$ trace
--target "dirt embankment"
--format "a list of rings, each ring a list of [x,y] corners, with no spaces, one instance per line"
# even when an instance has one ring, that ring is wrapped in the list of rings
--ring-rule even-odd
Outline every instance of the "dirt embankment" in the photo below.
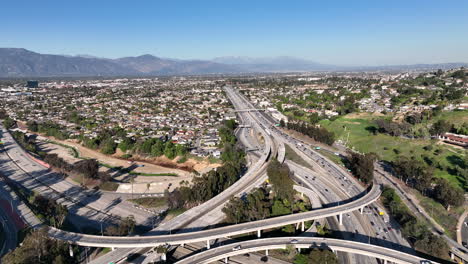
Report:
[[[159,173],[175,173],[180,176],[186,176],[195,170],[200,173],[202,173],[208,170],[221,166],[221,164],[212,164],[207,160],[200,161],[193,159],[189,159],[182,163],[178,163],[177,159],[171,160],[163,156],[161,157],[145,157],[137,155],[132,156],[130,159],[124,159],[121,157],[124,153],[118,149],[114,155],[106,155],[96,150],[90,149],[83,146],[76,140],[69,139],[67,140],[60,140],[53,137],[49,137],[38,134],[44,139],[50,140],[75,148],[81,157],[97,159],[101,162],[114,167],[128,167],[129,163],[133,161],[142,166],[134,168],[133,170],[140,173],[156,174]],[[56,153],[61,156],[65,153]]]

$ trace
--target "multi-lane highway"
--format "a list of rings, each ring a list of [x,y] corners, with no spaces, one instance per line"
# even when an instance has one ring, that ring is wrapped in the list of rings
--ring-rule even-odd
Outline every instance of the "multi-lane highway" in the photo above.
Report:
[[[268,135],[255,121],[250,112],[243,112],[238,114],[243,124],[248,125],[249,129],[252,133],[259,133],[263,138],[262,148],[255,153],[259,156],[251,165],[246,173],[235,183],[227,189],[215,197],[204,203],[187,211],[173,219],[159,226],[147,234],[160,234],[173,233],[172,230],[187,229],[199,230],[207,226],[217,223],[220,219],[220,209],[232,196],[241,195],[247,190],[251,189],[256,186],[265,179],[266,163],[272,155],[276,154],[276,147]],[[92,264],[105,264],[122,259],[133,252],[142,252],[138,249],[124,249],[120,248],[93,261]],[[241,108],[243,106],[237,105],[233,105],[237,108]],[[209,217],[214,214],[218,217]],[[259,146],[253,142],[252,145]],[[246,130],[239,133],[246,133]]]
[[[70,213],[69,218],[77,227],[95,226],[97,222],[103,221],[105,225],[110,222],[114,221],[120,217],[134,216],[137,223],[144,225],[152,225],[152,218],[156,216],[145,211],[137,208],[132,204],[123,200],[118,197],[104,193],[86,190],[66,180],[60,175],[49,170],[32,159],[15,141],[8,131],[0,124],[0,138],[4,143],[2,146],[3,150],[0,154],[1,163],[0,170],[5,177],[19,185],[25,188],[40,194],[50,197],[67,206]]]
[[[263,112],[257,112],[257,115],[264,125],[264,126],[269,128],[276,140],[283,140],[287,143],[291,144],[292,147],[296,147],[300,150],[304,151],[307,155],[307,156],[316,161],[331,175],[332,175],[337,179],[347,179],[347,173],[337,165],[332,162],[330,162],[323,156],[302,142],[294,138],[293,138],[279,130],[274,126],[275,124],[272,119]],[[442,236],[447,242],[450,245],[452,253],[465,261],[468,261],[468,257],[462,246],[455,241],[444,234],[443,235],[443,230],[439,230],[436,228],[433,232]],[[420,210],[414,211],[420,214],[429,221],[432,222],[433,220],[425,214],[424,210],[420,208],[412,203],[410,199],[405,199],[404,192],[402,198],[407,203],[413,204],[410,208],[413,207]],[[229,92],[237,94],[237,99],[245,102],[251,110],[256,108],[243,96],[235,91],[231,87],[226,88],[231,91]],[[383,236],[382,231],[386,233],[389,229],[384,225],[379,228],[377,233]],[[390,237],[396,238],[400,243],[404,243],[399,234],[394,234]],[[359,184],[346,185],[346,181],[344,184],[352,189],[358,189]],[[392,228],[393,232],[397,233],[398,231]],[[397,226],[397,224],[393,222],[392,225]],[[352,177],[348,177],[352,180]]]
[[[145,247],[152,247],[160,245],[176,245],[200,242],[205,242],[208,249],[211,245],[210,241],[220,238],[253,232],[261,236],[261,230],[283,226],[289,224],[295,224],[310,220],[328,218],[338,220],[348,231],[357,228],[354,233],[365,234],[371,229],[369,224],[365,225],[363,219],[367,217],[357,212],[372,214],[372,209],[364,209],[364,207],[375,202],[380,194],[380,188],[375,184],[365,195],[362,187],[348,179],[348,174],[335,164],[331,164],[323,157],[315,152],[307,153],[314,162],[322,167],[320,175],[331,174],[339,187],[340,181],[350,181],[346,186],[341,182],[343,189],[331,187],[323,193],[323,186],[332,186],[332,183],[319,184],[320,180],[315,181],[315,190],[321,189],[322,202],[337,201],[338,205],[319,209],[308,212],[278,217],[235,225],[205,230],[200,229],[220,221],[223,217],[211,217],[209,212],[217,212],[232,196],[239,195],[262,183],[266,178],[267,161],[278,153],[284,158],[284,144],[289,144],[294,148],[298,147],[298,142],[277,130],[272,122],[262,114],[256,111],[244,109],[255,109],[247,100],[231,88],[227,87],[226,93],[236,109],[243,110],[239,114],[244,122],[256,133],[260,134],[264,149],[256,152],[258,157],[243,177],[222,193],[198,207],[192,209],[143,236],[121,237],[92,236],[52,229],[48,232],[52,237],[80,245],[98,247],[124,248],[115,251],[103,258],[99,259],[93,263],[106,263],[124,258],[128,253],[136,251],[128,248]],[[14,147],[18,147],[11,138],[6,147],[13,145],[13,150],[9,148],[7,154],[11,161],[10,167],[11,171],[21,170],[30,177],[22,182],[32,181],[39,186],[44,184],[45,179],[37,180],[44,171],[43,167],[39,172],[33,170],[37,165],[29,159],[21,149],[14,151]],[[258,142],[248,143],[252,149],[258,149]],[[184,233],[169,234],[174,229],[183,229]],[[381,224],[382,219],[374,219],[372,226]],[[57,193],[63,192],[56,185],[53,189]],[[389,235],[390,239],[398,241],[399,237]],[[306,172],[302,179],[306,177],[312,173]],[[246,130],[237,135],[245,136]],[[370,242],[370,234],[367,234],[368,242]],[[402,257],[400,263],[406,263]],[[45,185],[50,187],[54,182]],[[357,199],[349,199],[353,197],[361,197]],[[5,135],[9,136],[8,132],[4,131]],[[279,152],[277,146],[282,146]],[[21,177],[14,180],[19,181]],[[33,186],[27,184],[28,188]],[[369,256],[373,254],[363,254]],[[343,200],[348,201],[339,203]]]

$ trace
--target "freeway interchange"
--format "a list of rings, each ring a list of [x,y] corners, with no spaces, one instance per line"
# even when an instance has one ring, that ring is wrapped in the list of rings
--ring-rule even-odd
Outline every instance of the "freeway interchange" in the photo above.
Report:
[[[142,252],[137,248],[145,248],[145,253],[155,246],[166,245],[182,245],[192,243],[206,242],[206,248],[210,249],[213,241],[224,238],[254,232],[261,238],[261,230],[292,224],[304,225],[304,221],[326,219],[332,226],[345,233],[345,238],[357,241],[323,239],[319,238],[274,238],[237,242],[243,250],[234,251],[231,245],[218,247],[185,258],[179,263],[205,263],[249,252],[268,249],[283,248],[293,239],[299,242],[294,246],[305,248],[316,246],[324,247],[358,256],[339,258],[351,263],[377,263],[376,258],[397,263],[423,263],[424,259],[414,255],[408,244],[395,229],[389,232],[386,225],[393,224],[375,215],[376,206],[368,206],[375,203],[380,195],[380,186],[374,183],[370,189],[365,189],[340,167],[275,128],[271,118],[260,112],[240,94],[231,87],[225,87],[226,94],[236,109],[243,124],[248,124],[249,129],[261,135],[263,148],[259,148],[259,142],[249,142],[249,136],[242,129],[237,131],[237,137],[241,136],[254,152],[252,161],[248,171],[235,183],[219,195],[197,207],[191,209],[142,236],[119,237],[97,236],[63,231],[49,227],[49,235],[54,238],[89,247],[110,247],[116,249],[110,253],[93,261],[93,263],[108,263],[112,261],[120,261],[133,252]],[[284,161],[285,143],[314,165],[314,171],[289,161],[285,161],[295,173],[296,182],[316,193],[324,207],[312,211],[217,228],[204,229],[205,227],[220,222],[222,218],[221,208],[233,196],[239,196],[261,185],[267,177],[266,170],[269,159],[277,156],[280,161]],[[7,131],[2,128],[2,138],[6,143],[1,157],[4,161],[1,169],[7,172],[6,177],[31,189],[37,188],[66,204],[79,219],[86,218],[90,221],[98,222],[105,217],[111,219],[114,215],[127,216],[131,214],[139,215],[137,222],[146,223],[154,216],[148,215],[123,202],[113,202],[103,192],[99,195],[76,189],[58,178],[32,160],[14,141]],[[74,194],[74,200],[66,199],[60,193]],[[148,258],[140,262],[145,263],[152,260]],[[327,174],[332,177],[322,177]]]

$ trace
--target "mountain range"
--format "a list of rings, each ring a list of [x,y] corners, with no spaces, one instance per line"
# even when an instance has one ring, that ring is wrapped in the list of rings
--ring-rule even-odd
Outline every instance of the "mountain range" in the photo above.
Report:
[[[115,59],[102,58],[86,55],[79,55],[75,56],[42,54],[20,48],[0,48],[0,78],[29,77],[77,77],[100,76],[150,76],[175,75],[235,74],[244,73],[275,72],[341,71],[357,70],[361,71],[374,70],[423,69],[454,68],[468,65],[464,63],[406,65],[368,67],[346,67],[316,63],[312,61],[291,57],[256,58],[244,57],[219,57],[212,60],[182,60],[156,57],[152,55],[145,55],[134,57],[126,57]]]

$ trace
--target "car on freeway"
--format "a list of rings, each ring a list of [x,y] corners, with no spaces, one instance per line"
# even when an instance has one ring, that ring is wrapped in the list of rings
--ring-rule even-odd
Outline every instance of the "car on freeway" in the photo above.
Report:
[[[294,239],[293,239],[289,242],[292,244],[297,244],[298,242],[298,240]]]
[[[233,247],[233,251],[237,251],[241,249],[242,248],[241,245],[236,245],[238,246]]]

